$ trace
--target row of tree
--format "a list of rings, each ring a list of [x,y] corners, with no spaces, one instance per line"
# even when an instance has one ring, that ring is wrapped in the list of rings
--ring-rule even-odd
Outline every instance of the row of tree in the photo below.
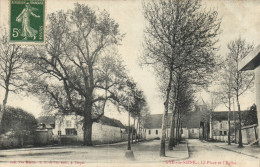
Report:
[[[177,140],[178,136],[181,119],[185,112],[189,111],[194,98],[193,95],[201,86],[208,86],[208,83],[215,80],[214,84],[219,85],[218,89],[214,94],[229,108],[228,117],[229,130],[228,137],[230,145],[230,122],[231,100],[234,96],[236,100],[239,116],[239,146],[242,147],[241,120],[241,110],[239,98],[244,92],[252,86],[254,74],[250,72],[239,71],[238,64],[240,60],[248,55],[253,49],[253,45],[240,38],[236,40],[232,41],[228,44],[229,53],[225,59],[216,54],[217,49],[215,46],[218,41],[218,37],[221,31],[220,30],[221,19],[218,18],[218,12],[214,10],[205,10],[202,6],[201,1],[197,0],[172,0],[162,1],[148,1],[143,2],[144,16],[146,20],[145,34],[144,51],[141,61],[143,65],[147,65],[153,68],[156,72],[163,98],[164,98],[164,110],[162,124],[162,129],[161,148],[160,155],[165,156],[166,121],[168,112],[172,112],[172,116],[171,130],[169,144],[169,150],[174,146],[174,132]],[[211,109],[209,117],[212,121],[212,112],[219,103],[212,100]],[[177,129],[175,133],[173,129]]]
[[[8,43],[8,35],[1,36],[0,65],[0,85],[5,89],[5,95],[0,114],[0,121],[5,110],[9,91],[24,90],[39,97],[45,105],[45,109],[49,111],[57,110],[64,113],[74,112],[84,117],[83,128],[84,126],[84,145],[92,145],[92,124],[104,115],[105,107],[108,102],[115,104],[120,109],[131,111],[134,118],[141,118],[141,111],[146,105],[145,98],[142,92],[135,86],[129,85],[136,85],[133,80],[127,75],[127,71],[117,51],[117,47],[120,43],[124,35],[120,33],[118,24],[110,16],[106,11],[96,11],[90,8],[86,5],[76,4],[73,10],[55,12],[48,15],[48,27],[46,35],[46,42],[44,46],[24,47]]]
[[[162,0],[154,1],[146,1],[143,3],[144,15],[146,22],[145,33],[144,52],[141,60],[144,65],[151,66],[156,72],[157,76],[160,81],[161,92],[164,99],[164,109],[162,123],[162,132],[160,156],[165,156],[166,121],[169,110],[171,110],[173,114],[171,126],[171,130],[169,144],[169,149],[172,149],[174,142],[174,135],[175,123],[176,125],[176,139],[179,136],[180,122],[182,116],[190,108],[194,93],[198,87],[206,86],[210,79],[211,74],[214,70],[215,66],[217,65],[215,55],[216,48],[215,45],[218,40],[218,36],[220,32],[220,25],[221,21],[218,17],[217,11],[213,10],[207,11],[202,8],[201,1],[197,0],[170,0],[166,1]]]
[[[228,43],[227,47],[229,51],[225,58],[223,58],[221,65],[215,76],[217,80],[214,84],[216,84],[218,89],[212,91],[213,96],[216,96],[215,101],[221,103],[225,104],[228,109],[228,128],[229,126],[228,135],[228,144],[231,145],[231,138],[230,140],[231,132],[230,114],[232,109],[232,99],[235,99],[239,117],[239,147],[242,147],[242,137],[241,128],[242,124],[241,109],[239,97],[243,94],[250,88],[253,86],[254,77],[254,73],[249,71],[239,71],[239,61],[248,55],[254,49],[253,44],[247,43],[245,39],[238,38],[238,39],[232,41]]]

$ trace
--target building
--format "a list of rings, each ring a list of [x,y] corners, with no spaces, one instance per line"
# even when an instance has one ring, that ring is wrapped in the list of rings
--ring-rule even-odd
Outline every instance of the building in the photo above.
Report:
[[[53,134],[53,130],[55,127],[55,116],[41,116],[37,119],[38,122],[38,126],[35,133],[34,142],[35,145],[42,145],[53,144],[54,142]]]
[[[255,74],[255,79],[256,97],[256,105],[258,109],[260,108],[260,45],[258,45],[250,54],[245,57],[239,62],[239,66],[238,66],[240,71],[253,70],[254,70]],[[260,128],[258,127],[256,134],[258,134],[258,136],[256,137],[258,141],[258,145],[260,146]],[[259,109],[257,112],[257,116],[258,120],[257,123],[259,126],[260,122],[260,111]]]
[[[40,126],[42,126],[48,128],[53,128],[54,130],[55,126],[55,116],[49,115],[51,116],[41,116],[37,118],[38,124]]]
[[[83,117],[75,114],[76,113],[65,114],[59,113],[55,115],[55,127],[53,130],[54,137],[55,141],[58,141],[63,144],[69,144],[82,143],[83,141],[83,122],[82,124]],[[124,141],[127,139],[127,134],[125,131],[125,126],[118,120],[106,117],[107,116],[102,116],[98,121],[93,123],[92,128],[92,140],[93,144],[108,143],[113,143],[117,142]]]
[[[153,139],[160,138],[162,133],[162,127],[161,129],[162,123],[162,114],[153,114],[155,115],[151,115],[147,116],[145,121],[144,128],[145,131],[144,138],[147,140]],[[168,113],[167,122],[167,130],[166,134],[167,138],[169,133],[170,133],[171,117],[173,115],[169,114]]]
[[[212,138],[215,140],[227,142],[228,140],[228,111],[220,111],[218,112],[212,112]],[[230,123],[231,137],[231,141],[234,141],[235,139],[235,123],[234,125],[235,120],[238,120],[238,116],[237,112],[231,111],[230,114]],[[237,126],[236,127],[237,129]]]
[[[201,139],[205,137],[206,135],[206,126],[207,124],[203,121],[205,114],[204,109],[200,110],[201,109],[197,109],[197,111],[192,112],[188,112],[187,114],[183,116],[182,121],[181,127],[182,137],[184,138]],[[147,139],[151,139],[160,138],[162,134],[161,125],[162,127],[162,114],[155,114],[153,115],[149,115],[146,119],[144,126],[145,130],[145,138]],[[167,119],[167,126],[166,137],[168,138],[170,135],[170,130],[172,115],[173,114],[169,113]]]
[[[185,136],[188,136],[185,138],[196,139],[205,139],[207,135],[209,127],[208,123],[207,123],[206,119],[208,115],[203,108],[203,110],[202,110],[198,110],[193,112],[189,112],[185,115],[184,116],[182,120],[183,124],[182,127],[184,128],[184,132],[186,130],[187,132]]]
[[[220,111],[216,112],[212,112],[212,133],[213,139],[219,141],[228,142],[228,111]],[[249,144],[254,143],[257,141],[258,137],[258,126],[259,125],[250,123],[252,120],[249,123],[247,119],[252,119],[252,117],[256,113],[253,113],[253,111],[248,110],[246,111],[241,111],[242,125],[241,131],[242,133],[242,142],[245,144]],[[236,111],[231,111],[230,114],[230,130],[231,142],[236,142],[238,141],[239,125],[239,119],[238,112]]]

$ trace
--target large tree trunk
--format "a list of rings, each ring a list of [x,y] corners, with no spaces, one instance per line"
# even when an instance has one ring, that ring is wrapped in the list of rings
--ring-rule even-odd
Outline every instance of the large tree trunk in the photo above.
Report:
[[[1,125],[3,116],[6,109],[7,99],[8,99],[9,89],[8,85],[7,85],[5,90],[5,94],[3,102],[3,106],[1,107],[0,108],[0,127]]]
[[[235,139],[235,141],[233,142],[237,143],[237,139],[236,138],[237,134],[236,130],[237,132],[236,127],[236,116],[238,115],[235,114],[235,108],[234,97],[233,99],[233,109],[234,111],[233,111],[234,125]]]
[[[230,136],[231,136],[230,125],[231,127],[230,123],[230,119],[231,105],[231,101],[230,100],[232,99],[229,98],[229,105],[228,118],[228,145],[231,145],[231,141]]]
[[[176,102],[174,106],[174,111],[172,111],[172,117],[170,131],[170,135],[168,147],[168,150],[173,150],[173,147],[175,147],[175,139],[174,141],[175,127],[176,127],[175,124],[175,116],[178,109],[178,106]],[[176,93],[176,98],[177,96],[177,91]]]
[[[84,142],[83,140],[84,145],[88,146],[92,146],[93,145],[92,142],[92,127],[93,123],[92,120],[86,119],[89,121],[84,121]]]
[[[237,143],[237,139],[236,138],[237,134],[236,125],[236,115],[234,113],[236,112],[234,111],[233,113],[234,117],[233,115],[234,119],[234,126],[235,138],[234,136],[235,140],[234,142]]]
[[[209,138],[212,139],[213,139],[213,127],[212,123],[213,125],[212,120],[212,108],[210,111],[210,116],[209,123],[210,129]]]
[[[133,143],[134,136],[135,124],[135,117],[134,119],[134,124],[132,130],[132,145]]]
[[[176,123],[176,139],[175,137],[176,141],[177,142],[175,142],[177,146],[179,143],[179,120],[180,122],[179,117],[179,111],[178,109],[176,120],[177,118]]]
[[[179,134],[178,139],[180,144],[181,138],[181,133],[182,129],[181,131],[182,127],[181,119],[179,119]]]
[[[160,156],[166,157],[164,156],[166,156],[165,151],[165,146],[166,130],[167,120],[168,112],[169,96],[171,91],[172,77],[172,69],[170,69],[169,77],[169,81],[168,86],[166,92],[166,99],[164,103],[164,111],[162,119],[162,135],[161,139]]]
[[[92,128],[93,122],[91,116],[91,105],[89,105],[91,104],[87,105],[87,110],[84,116],[84,139],[83,144],[87,146],[91,146],[93,145],[92,142]]]
[[[238,92],[236,96],[237,100],[237,102],[239,117],[239,146],[237,147],[243,147],[242,138],[242,128],[241,130],[242,127],[241,112],[239,100],[238,94]]]
[[[173,148],[175,145],[174,139],[174,135],[175,121],[175,117],[174,119],[175,115],[176,114],[172,114],[172,117],[170,131],[170,135],[169,139],[168,150],[173,150]]]
[[[180,136],[180,140],[182,140],[182,133],[183,135],[182,131],[183,133],[182,124],[183,126],[182,122],[182,120],[180,126],[181,131]]]
[[[180,143],[181,139],[181,118],[179,113],[179,121],[178,134],[178,140]]]
[[[137,125],[135,138],[135,142],[138,142],[139,138],[139,131],[140,133],[139,128],[139,120],[137,118]]]

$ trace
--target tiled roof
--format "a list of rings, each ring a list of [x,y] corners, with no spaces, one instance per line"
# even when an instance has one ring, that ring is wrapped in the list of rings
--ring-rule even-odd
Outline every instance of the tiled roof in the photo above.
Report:
[[[196,111],[194,112],[188,112],[182,119],[182,127],[185,128],[200,128],[200,122],[202,122],[206,120],[204,119],[209,119],[209,113],[206,111]],[[152,115],[149,115],[146,119],[146,121],[144,127],[147,129],[157,129],[161,128],[162,124],[162,114],[156,114]],[[219,111],[217,112],[213,112],[213,120],[221,121],[224,120],[228,120],[228,111]],[[235,117],[238,121],[238,112],[236,111],[231,111],[230,115],[230,119],[233,120],[235,115]],[[169,113],[167,119],[167,127],[169,128],[171,124],[172,113]],[[241,114],[243,120],[243,115],[251,111],[242,111]]]
[[[213,120],[221,121],[222,120],[228,120],[228,111],[215,111],[217,112],[213,112]],[[230,120],[234,120],[234,117],[237,121],[239,117],[238,115],[238,111],[231,111],[230,114]],[[241,116],[243,120],[243,115],[248,114],[246,113],[250,112],[250,110],[248,111],[241,111]]]
[[[151,115],[147,116],[145,121],[144,128],[149,129],[154,129],[158,128],[157,129],[161,128],[162,124],[162,114],[153,114],[155,115]],[[172,115],[173,114],[169,113],[167,119],[167,127],[170,127],[171,123],[171,119]]]
[[[190,112],[186,113],[186,114],[182,119],[182,124],[183,122],[182,127],[185,128],[200,128],[200,122],[203,121],[203,117],[204,113],[203,112],[199,112],[200,111],[196,112]]]
[[[55,124],[55,116],[41,116],[37,118],[38,123],[42,123],[46,125]]]
[[[107,125],[116,127],[125,128],[125,126],[118,120],[106,117],[107,116],[103,116],[96,122],[99,122],[103,124],[103,125]]]
[[[200,121],[204,120],[202,118],[203,112],[196,111],[198,112],[188,112],[182,119],[182,127],[185,128],[199,128],[200,126]],[[161,128],[162,124],[162,114],[156,114],[152,115],[149,115],[146,119],[146,121],[144,127],[147,129],[152,129]],[[167,127],[170,128],[171,123],[172,115],[173,114],[169,113],[167,119]]]
[[[116,127],[125,128],[125,126],[118,120],[111,118],[107,117],[103,115],[104,116],[101,116],[99,120],[95,121],[104,125],[107,125]],[[73,111],[72,113],[67,113],[63,115],[75,115],[76,115]],[[64,114],[60,112],[59,112],[55,114],[58,115],[62,115]]]

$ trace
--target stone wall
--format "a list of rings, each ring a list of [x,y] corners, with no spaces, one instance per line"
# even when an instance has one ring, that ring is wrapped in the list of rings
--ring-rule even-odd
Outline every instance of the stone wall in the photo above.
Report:
[[[54,142],[52,129],[37,129],[35,133],[34,142],[35,145],[42,145],[53,144]]]
[[[250,125],[248,126],[242,127],[242,143],[245,144],[250,144],[255,141],[257,136],[259,136],[259,129],[258,131],[259,125],[258,127],[255,123],[254,125]],[[237,129],[237,137],[236,135],[237,139],[236,139],[238,142],[239,135],[238,137],[239,132]]]

